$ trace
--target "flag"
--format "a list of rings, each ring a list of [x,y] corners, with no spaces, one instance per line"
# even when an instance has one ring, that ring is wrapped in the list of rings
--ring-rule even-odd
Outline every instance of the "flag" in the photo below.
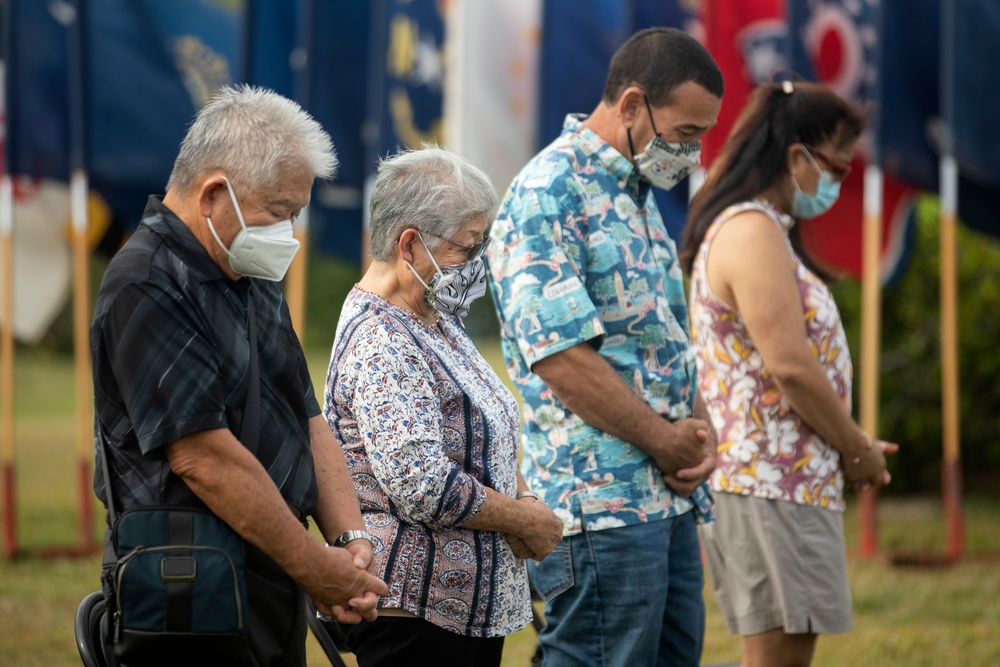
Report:
[[[12,174],[68,181],[69,131],[68,117],[67,28],[72,20],[72,8],[65,3],[36,2],[31,0],[7,0],[3,41],[10,62],[5,66],[6,112],[7,126],[17,128],[16,132],[6,132],[8,162],[5,167]]]
[[[298,99],[295,74],[297,67],[301,68],[306,55],[300,48],[299,41],[300,28],[306,28],[302,23],[302,14],[307,0],[246,0],[241,18],[242,28],[240,49],[241,60],[237,78],[245,83],[268,88],[290,99]]]
[[[878,72],[878,0],[789,0],[788,9],[790,62],[793,70],[801,76],[828,86],[841,96],[862,105],[878,98],[880,80],[892,77],[888,71]],[[832,269],[859,277],[862,270],[863,174],[872,140],[878,140],[868,130],[858,143],[858,153],[852,163],[854,173],[842,185],[840,198],[828,213],[813,220],[803,222],[803,239],[811,253]],[[880,271],[884,279],[890,278],[900,271],[912,210],[912,190],[888,173],[884,177],[883,203],[883,228]],[[874,129],[879,129],[892,123],[884,122]]]
[[[914,3],[903,0],[883,0],[883,28],[881,43],[882,71],[880,112],[885,119],[881,139],[886,171],[922,189],[937,191],[939,184],[939,161],[941,154],[941,0]],[[954,147],[959,166],[959,218],[970,227],[996,236],[1000,235],[996,214],[1000,201],[1000,132],[996,129],[995,110],[1000,104],[1000,92],[997,88],[994,63],[1000,58],[1000,7],[994,2],[978,0],[956,0],[954,67],[953,71]]]
[[[88,130],[88,167],[91,186],[106,198],[119,219],[130,228],[137,224],[149,194],[163,192],[182,140],[197,110],[221,87],[235,81],[239,75],[241,15],[229,3],[209,0],[177,0],[167,3],[156,0],[89,0],[86,17],[87,69],[86,109]]]
[[[504,192],[514,177],[536,152],[539,44],[542,0],[454,0],[450,3],[447,18],[448,50],[447,73],[444,95],[446,145],[489,173],[498,191]]]
[[[364,138],[369,82],[368,64],[374,16],[371,3],[363,3],[352,0],[309,0],[302,14],[304,41],[308,57],[300,89],[300,101],[331,136],[339,159],[338,173],[332,182],[317,184],[310,210],[310,233],[315,247],[326,254],[356,262],[360,261],[362,248],[363,190],[365,181],[372,168],[367,154]]]
[[[725,80],[725,90],[717,126],[707,133],[703,140],[702,163],[708,167],[720,151],[732,127],[744,107],[751,92],[758,84],[772,81],[775,73],[788,67],[787,25],[784,15],[784,0],[703,0],[701,8],[704,44],[718,64]]]
[[[544,0],[542,12],[542,36],[539,56],[538,139],[539,148],[545,146],[559,136],[567,113],[590,113],[601,101],[611,59],[620,46],[635,32],[649,27],[669,27],[697,31],[694,3],[683,0],[635,0],[628,2],[617,0]],[[688,195],[688,180],[668,192],[655,188],[653,192],[662,215],[665,226],[671,238],[679,239],[686,220]]]

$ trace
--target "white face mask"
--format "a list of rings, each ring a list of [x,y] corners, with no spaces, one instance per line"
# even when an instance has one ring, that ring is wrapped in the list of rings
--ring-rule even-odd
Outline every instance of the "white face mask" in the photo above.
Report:
[[[228,178],[223,177],[242,229],[233,240],[231,247],[227,249],[218,236],[210,218],[206,218],[213,237],[228,256],[231,269],[238,275],[274,281],[282,280],[300,246],[299,241],[295,239],[291,220],[285,220],[269,225],[248,227],[245,223],[240,207]]]
[[[405,262],[413,274],[425,288],[425,301],[436,310],[463,318],[467,316],[472,302],[484,295],[487,288],[485,263],[480,255],[460,264],[440,267],[418,232],[418,236],[425,248],[436,270],[429,284],[424,281],[409,262]]]
[[[633,154],[633,160],[642,177],[658,188],[669,190],[675,186],[700,164],[701,142],[669,143],[662,140],[656,130],[647,98],[645,102],[654,135],[641,154],[635,155],[629,128],[628,132],[629,147]]]

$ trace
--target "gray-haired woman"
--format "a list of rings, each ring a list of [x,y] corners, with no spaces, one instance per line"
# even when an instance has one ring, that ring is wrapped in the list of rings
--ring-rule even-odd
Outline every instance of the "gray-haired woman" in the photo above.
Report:
[[[519,418],[516,402],[465,332],[460,319],[487,287],[482,252],[489,239],[484,235],[497,207],[497,194],[485,174],[466,160],[437,147],[399,154],[381,163],[370,203],[371,267],[347,297],[340,318],[327,379],[324,413],[341,441],[373,543],[377,572],[389,584],[389,594],[379,600],[379,619],[350,629],[348,640],[362,667],[402,664],[422,655],[437,655],[450,665],[500,665],[504,636],[524,627],[532,618],[524,558],[543,559],[562,538],[562,521],[532,494],[517,469]]]

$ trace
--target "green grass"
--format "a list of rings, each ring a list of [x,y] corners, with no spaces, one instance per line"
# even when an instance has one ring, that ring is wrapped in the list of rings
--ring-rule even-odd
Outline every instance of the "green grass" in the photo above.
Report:
[[[894,567],[888,563],[888,552],[942,552],[943,538],[941,509],[934,498],[884,499],[880,504],[881,556],[870,561],[849,560],[849,572],[855,606],[855,630],[848,634],[821,637],[817,650],[815,666],[868,665],[913,667],[951,665],[958,667],[996,665],[1000,646],[1000,497],[967,498],[965,509],[968,556],[957,565],[924,569]],[[7,667],[74,667],[80,664],[73,637],[73,615],[82,596],[98,588],[99,557],[51,559],[40,554],[47,546],[72,546],[77,540],[78,491],[75,473],[74,408],[72,369],[68,359],[21,351],[16,368],[16,422],[18,521],[20,542],[27,554],[13,561],[0,557],[0,665]],[[739,640],[727,634],[709,585],[704,593],[709,607],[704,664],[739,662]],[[527,665],[534,647],[535,635],[529,628],[508,638],[504,655],[504,666]],[[321,391],[329,353],[328,347],[314,337],[308,356],[317,390]],[[497,345],[483,344],[484,354],[507,380]],[[856,545],[854,511],[845,514],[848,545],[852,553]],[[310,637],[309,660],[313,666],[328,664],[317,644]],[[100,537],[102,515],[95,510],[93,535]]]

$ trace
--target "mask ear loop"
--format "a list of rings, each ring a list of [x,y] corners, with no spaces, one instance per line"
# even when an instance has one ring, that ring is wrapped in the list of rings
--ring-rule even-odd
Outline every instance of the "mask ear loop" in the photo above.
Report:
[[[404,261],[411,272],[424,287],[427,293],[426,298],[429,305],[433,306],[435,301],[434,291],[427,282],[424,281],[409,261]],[[419,230],[416,230],[419,238],[436,270],[436,275],[442,272],[440,268],[426,244]]]
[[[222,177],[226,184],[229,194],[242,229],[244,232],[247,228],[239,205],[229,179],[223,175]],[[220,247],[225,251],[228,256],[232,257],[231,250],[225,246],[218,235],[215,229],[210,217],[206,217],[210,231]]]

